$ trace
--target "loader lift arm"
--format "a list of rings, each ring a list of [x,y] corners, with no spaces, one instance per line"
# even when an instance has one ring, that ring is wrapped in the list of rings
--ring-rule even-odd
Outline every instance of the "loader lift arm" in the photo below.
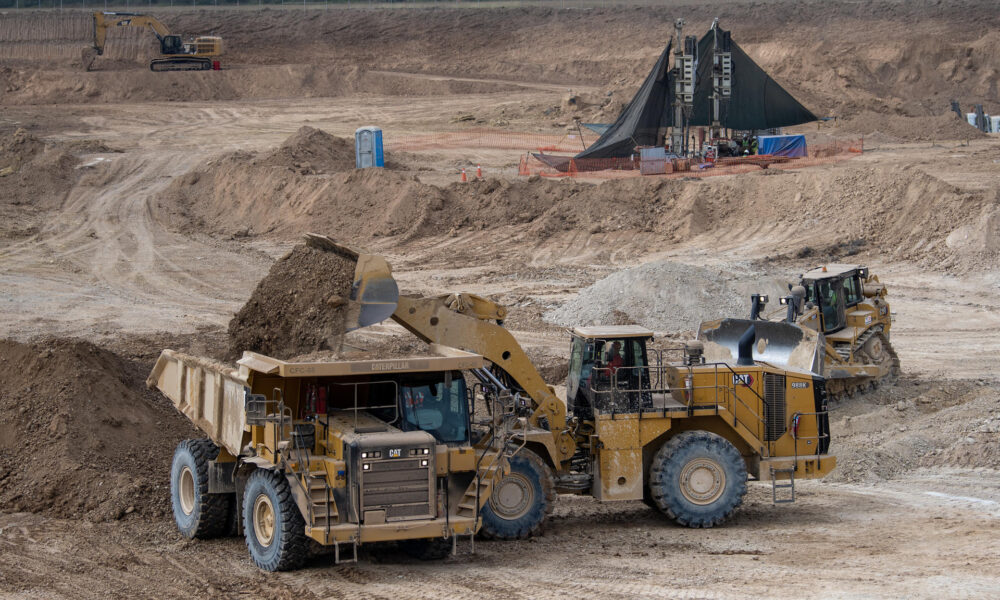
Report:
[[[532,412],[528,419],[531,426],[549,431],[556,437],[554,461],[558,464],[571,459],[576,449],[576,443],[567,428],[566,406],[546,383],[513,335],[499,323],[506,314],[505,308],[484,298],[469,294],[452,294],[447,296],[431,297],[400,296],[397,308],[391,318],[424,342],[449,346],[479,353],[506,373],[532,400]]]

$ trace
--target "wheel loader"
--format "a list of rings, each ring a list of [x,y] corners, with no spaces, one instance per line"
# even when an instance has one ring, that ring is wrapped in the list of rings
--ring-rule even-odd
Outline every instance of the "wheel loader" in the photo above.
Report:
[[[177,447],[171,468],[170,485],[174,519],[181,533],[191,539],[243,533],[253,562],[267,572],[300,568],[314,547],[333,551],[335,563],[356,561],[359,545],[395,541],[402,550],[423,559],[439,558],[458,549],[459,537],[472,538],[482,525],[482,507],[519,445],[511,441],[513,413],[479,355],[433,345],[425,355],[388,359],[365,357],[311,361],[284,361],[247,351],[234,368],[164,349],[146,383],[162,391],[208,438],[182,441]],[[476,400],[487,403],[487,419],[472,421]]]
[[[753,346],[760,340],[753,325],[742,331],[735,356],[725,361],[706,360],[703,342],[693,341],[671,351],[679,353],[678,360],[670,362],[664,352],[651,347],[653,332],[637,327],[577,327],[571,332],[566,402],[559,398],[503,324],[507,309],[483,297],[460,293],[428,297],[399,294],[386,261],[358,260],[351,299],[378,296],[377,309],[425,342],[476,353],[486,359],[489,372],[519,418],[515,439],[523,447],[509,462],[510,469],[497,478],[483,508],[482,536],[503,539],[525,538],[540,530],[559,493],[591,495],[601,501],[644,500],[681,526],[710,527],[724,522],[741,504],[750,478],[771,482],[773,501],[793,501],[795,479],[823,477],[836,466],[836,458],[828,453],[830,440],[825,377],[805,369],[781,368],[753,359]],[[351,257],[358,254],[323,236],[308,235],[309,245]]]
[[[168,71],[209,70],[213,69],[213,60],[223,54],[223,42],[220,36],[201,36],[185,41],[180,35],[172,34],[167,26],[152,16],[138,13],[98,11],[93,14],[93,45],[82,50],[82,61],[84,69],[89,71],[97,57],[104,54],[107,31],[109,27],[131,27],[148,28],[153,32],[160,44],[161,57],[153,59],[150,63],[150,69],[155,72]]]
[[[724,360],[736,355],[738,339],[749,325],[756,326],[759,339],[755,347],[755,357],[772,364],[803,369],[823,376],[827,382],[827,392],[834,398],[872,389],[899,376],[899,359],[890,342],[892,315],[886,299],[887,289],[865,266],[850,264],[831,264],[812,269],[801,276],[798,285],[789,285],[790,294],[779,300],[783,308],[775,313],[765,314],[768,296],[755,293],[751,298],[751,319],[722,319],[700,324],[698,337],[706,343],[706,353],[714,359]]]

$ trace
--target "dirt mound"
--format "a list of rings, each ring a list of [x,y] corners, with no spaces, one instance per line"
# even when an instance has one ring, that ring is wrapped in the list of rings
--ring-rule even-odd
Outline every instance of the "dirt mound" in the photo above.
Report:
[[[994,469],[1000,456],[1000,420],[996,416],[1000,407],[1000,398],[995,389],[984,381],[956,381],[944,383],[904,377],[896,385],[838,403],[832,407],[833,454],[838,456],[838,467],[828,478],[833,481],[872,482],[889,479],[923,467],[982,468]]]
[[[266,276],[261,280],[248,301],[229,323],[230,357],[240,357],[243,351],[254,351],[278,358],[285,359],[321,350],[339,350],[344,332],[347,299],[353,282],[356,263],[337,254],[299,245],[274,264]]]
[[[765,274],[746,265],[731,265],[726,270],[701,267],[668,261],[658,261],[617,272],[582,290],[569,301],[543,315],[547,321],[564,326],[638,324],[658,332],[694,332],[702,320],[743,315],[749,311],[749,294],[758,292],[777,297],[781,290],[782,281],[777,278],[770,282]]]
[[[286,167],[304,175],[322,173],[334,173],[354,169],[356,164],[353,141],[331,135],[323,131],[307,126],[303,126],[279,147],[260,160],[259,165]]]
[[[11,133],[0,136],[0,203],[16,205],[30,205],[41,208],[57,208],[79,175],[75,168],[80,161],[63,147],[43,142],[23,129],[18,129]]]
[[[147,366],[134,363],[82,340],[56,339],[30,344],[0,339],[0,368],[4,374],[0,403],[0,503],[6,511],[40,512],[63,518],[116,519],[135,512],[146,517],[169,514],[169,466],[175,446],[184,437],[200,437],[158,393],[144,388]]]
[[[983,138],[988,136],[969,124],[952,111],[940,115],[921,117],[881,114],[867,111],[837,122],[837,130],[842,133],[855,133],[864,135],[868,139],[874,138],[877,142],[907,142],[953,140],[966,140]]]

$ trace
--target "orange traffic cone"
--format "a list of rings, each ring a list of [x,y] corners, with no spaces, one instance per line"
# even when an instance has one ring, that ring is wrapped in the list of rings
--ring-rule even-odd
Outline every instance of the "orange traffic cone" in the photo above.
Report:
[[[481,165],[478,165],[477,163],[477,170],[476,175],[478,179],[481,179],[482,177],[482,172]]]
[[[467,177],[466,172],[464,168],[462,168],[461,171],[461,182],[467,182]]]

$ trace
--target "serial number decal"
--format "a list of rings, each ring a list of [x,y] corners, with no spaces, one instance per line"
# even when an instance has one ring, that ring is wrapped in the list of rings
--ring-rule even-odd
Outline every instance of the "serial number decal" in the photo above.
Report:
[[[791,387],[795,389],[806,389],[810,386],[808,382],[791,382]]]

